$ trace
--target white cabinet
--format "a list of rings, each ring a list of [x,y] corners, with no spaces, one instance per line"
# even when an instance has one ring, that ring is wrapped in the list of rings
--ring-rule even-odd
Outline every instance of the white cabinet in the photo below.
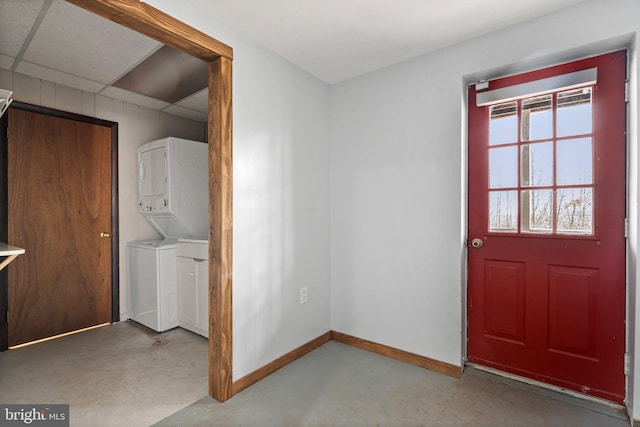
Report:
[[[177,253],[178,299],[178,320],[179,326],[206,337],[208,337],[209,314],[208,309],[208,241],[182,240],[178,242]]]

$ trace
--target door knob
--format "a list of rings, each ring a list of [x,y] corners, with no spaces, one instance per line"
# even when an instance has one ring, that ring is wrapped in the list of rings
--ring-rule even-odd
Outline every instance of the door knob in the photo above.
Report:
[[[101,232],[100,235],[100,237],[105,238],[110,237],[110,233],[106,232]]]
[[[482,239],[478,238],[474,238],[471,243],[471,246],[476,249],[478,249],[482,247],[484,243]]]

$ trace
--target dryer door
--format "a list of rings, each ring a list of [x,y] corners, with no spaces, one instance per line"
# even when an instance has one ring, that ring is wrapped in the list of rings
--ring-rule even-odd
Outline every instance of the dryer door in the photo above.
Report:
[[[167,159],[165,147],[158,147],[140,153],[139,160],[139,193],[140,197],[150,197],[166,194],[167,178]]]

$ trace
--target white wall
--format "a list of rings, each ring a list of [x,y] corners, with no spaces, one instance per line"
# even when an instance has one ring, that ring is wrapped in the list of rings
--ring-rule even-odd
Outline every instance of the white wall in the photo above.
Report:
[[[120,316],[122,321],[128,318],[128,289],[126,243],[130,241],[161,238],[137,210],[137,159],[136,148],[143,143],[168,136],[173,136],[202,141],[206,137],[205,124],[142,107],[111,98],[71,88],[0,69],[0,87],[14,92],[14,100],[111,121],[118,123],[119,236],[120,286]]]
[[[331,90],[331,155],[332,203],[331,258],[332,262],[331,329],[457,365],[462,364],[464,331],[466,178],[465,85],[483,78],[491,78],[604,52],[612,48],[632,46],[633,96],[630,137],[632,178],[629,201],[633,213],[630,258],[630,319],[636,319],[635,276],[639,235],[637,216],[638,187],[636,182],[638,168],[637,133],[638,109],[636,34],[640,29],[640,3],[636,0],[594,0],[518,25],[333,86]],[[632,324],[630,344],[632,350],[640,344]],[[635,384],[636,407],[640,407],[640,392]],[[636,366],[640,366],[640,355],[636,349]]]
[[[195,2],[176,2],[168,0],[147,0],[149,4],[233,47],[233,221],[233,378],[237,380],[267,363],[328,331],[330,326],[329,193],[329,86],[224,25],[215,22],[215,17],[201,12]],[[304,305],[299,305],[299,289],[308,286],[309,301]]]
[[[632,212],[630,248],[630,319],[636,319],[635,272],[638,268],[636,251],[640,238],[637,217],[639,155],[636,148],[638,113],[636,33],[640,28],[640,3],[636,0],[595,0],[330,87],[199,11],[197,2],[146,1],[151,5],[234,47],[234,193],[233,376],[236,380],[301,344],[331,329],[458,365],[463,357],[465,200],[465,84],[481,78],[489,78],[602,52],[614,47],[632,46],[632,60],[631,175],[629,205]],[[301,306],[297,303],[299,286],[309,286],[309,304]],[[632,324],[631,349],[640,343]]]

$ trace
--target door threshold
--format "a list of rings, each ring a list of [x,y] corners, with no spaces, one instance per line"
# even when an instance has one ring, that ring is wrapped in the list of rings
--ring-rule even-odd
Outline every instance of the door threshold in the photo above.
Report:
[[[485,378],[519,389],[537,394],[567,403],[615,418],[627,421],[629,420],[626,407],[606,400],[578,393],[571,390],[517,375],[491,368],[467,362],[464,372],[473,375]]]
[[[112,323],[104,323],[84,328],[52,336],[32,341],[8,347],[9,350],[13,350],[52,340],[72,335],[87,331],[98,328],[110,325]]]

